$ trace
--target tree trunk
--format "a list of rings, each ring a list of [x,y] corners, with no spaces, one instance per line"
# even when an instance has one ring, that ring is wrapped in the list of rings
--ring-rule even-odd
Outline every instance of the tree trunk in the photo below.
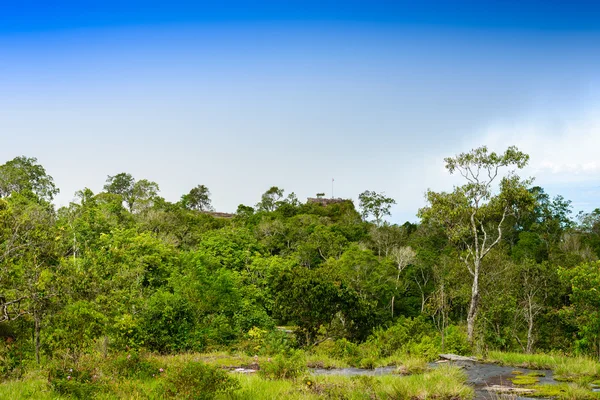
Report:
[[[479,260],[476,259],[474,268],[472,289],[471,298],[467,319],[467,326],[468,340],[471,345],[473,345],[474,338],[474,334],[475,322],[478,311],[479,293],[478,287],[479,275]]]
[[[526,353],[530,354],[532,353],[533,341],[533,334],[532,336],[533,328],[533,318],[530,317],[528,325],[527,345]]]
[[[41,323],[40,318],[37,312],[35,312],[34,319],[34,335],[35,351],[35,355],[37,363],[38,364],[40,364],[40,337]]]
[[[445,300],[445,286],[442,282],[441,289],[441,308],[442,320],[441,341],[441,348],[442,352],[445,352],[445,335],[446,321]]]
[[[528,300],[528,324],[527,343],[527,347],[526,351],[529,355],[532,351],[533,343],[533,336],[534,318],[532,300],[530,297]]]
[[[398,270],[396,282],[395,287],[395,292],[399,291],[398,290],[399,281],[401,270],[401,269],[398,265]],[[392,297],[391,302],[391,317],[393,320],[394,314],[394,309],[395,297],[395,293]]]

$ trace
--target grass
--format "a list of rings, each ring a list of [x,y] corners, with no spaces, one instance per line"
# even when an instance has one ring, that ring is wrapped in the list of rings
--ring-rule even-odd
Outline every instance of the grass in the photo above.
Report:
[[[529,354],[497,352],[493,351],[488,354],[488,361],[496,362],[506,365],[534,369],[547,369],[553,371],[555,380],[564,382],[552,385],[547,384],[543,385],[537,385],[537,376],[542,376],[542,373],[530,373],[526,375],[517,375],[512,380],[514,384],[526,386],[537,391],[527,397],[552,398],[563,400],[589,400],[600,399],[600,393],[595,393],[590,390],[590,383],[600,377],[600,364],[591,358],[585,357],[569,357],[564,355],[548,354]]]
[[[549,369],[553,371],[556,379],[564,381],[576,381],[589,383],[596,378],[600,378],[600,364],[591,358],[585,357],[569,357],[562,355],[509,353],[490,351],[487,360],[493,362],[498,362],[504,365],[534,369]]]
[[[306,355],[307,367],[312,368],[322,368],[326,369],[341,368],[347,368],[351,365],[345,360],[337,359],[325,354],[316,354],[310,353]]]
[[[48,387],[46,378],[41,375],[41,371],[35,371],[35,373],[17,380],[6,381],[0,384],[0,399],[29,399],[52,400],[67,399],[63,397],[55,393]]]
[[[368,360],[369,366],[397,366],[397,374],[382,376],[312,376],[310,371],[300,372],[300,376],[290,379],[268,379],[258,374],[236,375],[241,387],[232,393],[218,394],[215,398],[226,400],[265,399],[348,399],[465,400],[474,398],[473,389],[466,385],[466,375],[459,369],[446,364],[430,370],[425,359],[398,353],[390,357]],[[489,352],[488,361],[519,367],[553,370],[558,379],[570,381],[554,385],[540,385],[538,377],[542,373],[514,374],[513,383],[537,390],[533,397],[550,397],[563,400],[579,399],[584,400],[600,399],[600,394],[591,392],[588,385],[593,381],[600,379],[600,364],[591,359],[583,357],[568,357],[561,355]],[[164,378],[160,374],[143,376],[120,375],[110,368],[110,361],[98,358],[97,362],[106,373],[104,389],[95,397],[100,400],[125,399],[159,399],[159,388]],[[168,370],[180,367],[191,361],[199,361],[221,368],[247,367],[272,363],[276,359],[264,356],[255,357],[242,353],[215,352],[172,355],[168,356],[154,355],[147,356],[154,366]],[[6,381],[0,385],[0,398],[21,399],[60,400],[68,398],[55,393],[48,387],[48,372],[32,368],[21,379]],[[310,367],[333,368],[344,368],[352,365],[348,359],[341,360],[324,353],[300,353],[301,358]]]
[[[569,384],[563,383],[556,385],[542,385],[530,386],[537,391],[532,395],[528,395],[528,397],[553,398],[563,400],[595,400],[600,399],[600,393],[591,392],[587,386],[583,386],[572,383]]]
[[[431,399],[449,400],[454,399],[471,399],[474,395],[473,389],[465,384],[467,376],[462,370],[449,366],[440,366],[434,370],[423,374],[411,375],[397,381],[394,385],[394,389],[389,398],[400,399],[420,400]]]
[[[397,369],[398,374],[404,375],[421,374],[427,371],[429,368],[426,360],[421,358],[414,357],[410,357],[403,360]]]
[[[416,358],[406,358],[403,365],[414,375],[404,376],[393,375],[379,376],[314,376],[307,372],[295,379],[267,379],[257,374],[245,375],[235,375],[241,387],[232,393],[216,395],[215,399],[232,400],[259,399],[324,399],[400,399],[415,400],[428,399],[449,400],[470,399],[474,396],[472,389],[466,386],[464,373],[456,368],[445,366],[429,371],[425,371],[426,361]],[[95,398],[100,400],[125,399],[160,399],[159,388],[164,379],[160,373],[153,377],[119,376],[114,374],[105,376],[105,387]],[[15,399],[63,400],[68,398],[55,393],[48,387],[48,372],[42,369],[29,371],[22,379],[9,381],[0,384],[0,398]],[[171,356],[148,355],[153,363],[166,371],[180,367],[190,361],[202,361],[212,365],[227,368],[252,364],[256,359],[242,354],[212,353],[208,354],[183,354]],[[110,361],[99,358],[96,363],[103,370],[110,371]],[[258,363],[268,362],[266,357],[260,357]]]
[[[514,385],[531,385],[535,384],[539,382],[539,379],[536,377],[528,375],[519,375],[511,379]]]

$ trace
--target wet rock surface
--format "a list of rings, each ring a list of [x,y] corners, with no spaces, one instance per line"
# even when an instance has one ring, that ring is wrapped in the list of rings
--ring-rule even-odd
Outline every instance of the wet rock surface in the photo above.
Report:
[[[473,387],[476,393],[475,400],[488,400],[497,399],[505,393],[507,399],[516,400],[527,400],[532,399],[526,395],[531,393],[531,389],[513,384],[512,379],[519,375],[526,375],[532,373],[544,376],[536,376],[540,384],[557,384],[551,370],[536,370],[504,366],[498,364],[478,362],[474,358],[451,355],[442,355],[442,360],[435,363],[431,363],[430,367],[435,368],[440,365],[445,364],[455,365],[463,369],[468,377],[467,383]],[[397,372],[397,367],[383,367],[373,369],[351,368],[336,368],[332,369],[314,368],[310,370],[314,375],[331,375],[354,376],[362,375],[377,376],[393,374]]]
[[[520,387],[512,383],[512,378],[515,378],[515,371],[523,375],[534,373],[542,374],[545,376],[538,376],[539,384],[556,384],[551,370],[534,370],[523,368],[510,367],[473,361],[457,361],[448,363],[461,367],[466,373],[468,377],[467,383],[475,388],[476,395],[475,400],[480,400],[497,399],[499,394],[511,394],[507,398],[519,400],[530,399],[525,395],[528,393],[527,388]],[[436,366],[441,363],[435,363]]]

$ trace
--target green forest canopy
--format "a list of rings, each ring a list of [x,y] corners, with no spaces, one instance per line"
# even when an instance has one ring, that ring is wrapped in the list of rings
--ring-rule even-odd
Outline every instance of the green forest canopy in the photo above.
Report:
[[[466,330],[472,346],[519,351],[551,350],[600,355],[600,298],[596,289],[600,280],[600,209],[573,216],[570,202],[559,195],[552,198],[541,188],[509,171],[523,167],[529,158],[512,146],[500,155],[481,148],[446,159],[449,171],[463,174],[464,184],[447,193],[427,192],[427,205],[419,211],[420,223],[390,224],[384,220],[395,200],[373,191],[362,192],[358,209],[351,201],[303,203],[277,186],[266,191],[255,206],[241,205],[231,218],[214,217],[208,187],[199,184],[174,204],[160,197],[159,184],[124,173],[109,177],[100,194],[84,187],[71,205],[57,209],[50,203],[58,191],[52,178],[34,158],[18,157],[0,166],[0,334],[33,360],[65,355],[75,358],[102,345],[105,352],[139,348],[162,353],[203,350],[239,345],[254,330],[274,331],[277,325],[293,326],[299,346],[310,346],[326,338],[363,342],[375,331],[392,327],[396,321],[416,317],[443,333],[451,326]]]

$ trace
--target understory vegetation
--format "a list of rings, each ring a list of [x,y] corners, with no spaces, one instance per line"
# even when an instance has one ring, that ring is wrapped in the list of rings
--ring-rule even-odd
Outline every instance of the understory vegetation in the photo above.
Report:
[[[589,385],[600,378],[600,209],[574,214],[570,202],[559,195],[552,197],[530,179],[521,179],[515,172],[526,165],[529,157],[513,147],[498,155],[484,147],[446,159],[448,171],[462,175],[465,183],[449,192],[429,191],[417,223],[391,224],[386,220],[397,200],[373,191],[361,192],[357,206],[350,200],[316,197],[305,202],[277,187],[268,189],[254,206],[240,205],[234,215],[213,212],[208,187],[199,185],[173,203],[161,198],[158,183],[123,173],[109,177],[100,193],[84,187],[70,205],[56,209],[52,202],[58,191],[52,178],[35,158],[17,157],[0,167],[0,398],[235,398],[327,398],[470,399],[474,394],[461,370],[449,367],[429,368],[442,352],[474,356],[508,365],[552,370],[570,388]],[[372,368],[394,366],[391,376],[313,376],[311,368]],[[229,372],[237,366],[259,371],[245,376]]]

